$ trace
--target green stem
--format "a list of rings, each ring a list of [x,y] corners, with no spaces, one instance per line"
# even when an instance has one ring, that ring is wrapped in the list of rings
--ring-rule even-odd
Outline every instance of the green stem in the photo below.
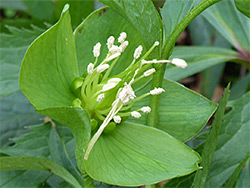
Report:
[[[82,173],[82,174],[84,181],[85,187],[90,188],[95,188],[95,186],[92,178],[85,172]]]
[[[194,19],[205,10],[209,7],[216,3],[217,3],[222,0],[204,0],[185,16],[176,27],[169,39],[164,46],[162,56],[164,59],[168,59],[171,54],[176,41],[180,35],[184,30],[192,21]],[[158,123],[158,116],[160,100],[160,95],[158,96],[151,96],[150,98],[150,102],[151,112],[148,117],[148,125],[153,127],[157,127]],[[152,84],[152,89],[156,87],[161,87],[163,80],[166,64],[162,64],[158,65],[155,65],[156,72],[153,77]]]

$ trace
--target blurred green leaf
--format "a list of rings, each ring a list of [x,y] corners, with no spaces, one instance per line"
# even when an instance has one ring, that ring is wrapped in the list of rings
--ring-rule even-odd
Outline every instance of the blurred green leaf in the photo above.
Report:
[[[193,47],[175,47],[173,52],[170,58],[181,58],[186,60],[188,64],[188,67],[184,69],[179,68],[172,65],[168,65],[166,70],[165,73],[165,78],[177,81],[187,77],[204,70],[210,67],[226,62],[230,60],[237,59],[237,52],[227,49],[223,48],[213,47],[191,46]]]
[[[235,4],[238,10],[245,15],[250,18],[250,7],[249,9],[250,5],[250,1],[248,0],[235,0]]]
[[[23,29],[19,29],[12,27],[8,27],[8,28],[11,33],[12,34],[7,34],[1,33],[0,36],[0,55],[1,53],[0,60],[0,96],[6,96],[10,94],[19,90],[18,80],[20,64],[29,45],[37,36],[41,34],[43,30],[39,28],[33,26],[33,30]]]
[[[23,3],[26,7],[28,11],[28,13],[30,13],[32,17],[37,19],[46,21],[53,22],[55,18],[54,14],[56,6],[55,2],[51,0],[31,0],[33,1],[22,0]]]
[[[100,181],[111,184],[127,186],[132,186],[156,183],[168,179],[178,176],[185,175],[197,170],[198,166],[197,166],[200,159],[198,154],[171,136],[164,132],[154,128],[137,124],[125,122],[116,128],[116,130],[108,134],[103,134],[96,143],[89,156],[88,160],[84,161],[84,165],[88,174],[94,179]]]
[[[199,132],[209,119],[216,109],[217,105],[208,100],[204,97],[186,88],[182,85],[172,81],[165,79],[162,84],[162,88],[164,88],[165,92],[161,94],[160,104],[159,111],[159,119],[158,128],[166,132],[179,140],[184,141],[189,139]],[[147,106],[149,102],[147,97],[137,102],[133,105],[133,109],[139,109],[143,106]],[[129,120],[137,123],[146,124],[147,120],[147,115],[143,115],[139,120],[132,118]],[[137,96],[139,96],[150,91],[150,83],[148,86],[142,90],[138,92]]]
[[[64,168],[56,163],[46,159],[44,159],[33,157],[1,157],[0,160],[1,164],[0,169],[1,171],[20,170],[37,170],[48,171],[53,173],[62,178],[73,186],[77,188],[81,188],[82,187],[76,179]]]
[[[23,11],[27,11],[27,7],[25,5],[22,0],[0,0],[0,8],[7,9],[19,10]]]
[[[160,11],[164,28],[164,32],[165,34],[164,39],[164,43],[168,40],[170,36],[175,29],[178,24],[186,15],[191,9],[194,4],[195,0],[190,0],[186,1],[180,0],[166,0],[166,1],[163,7]]]
[[[249,79],[250,81],[250,74],[248,73],[247,75],[234,84],[232,86],[230,94],[230,100],[234,100],[238,98],[239,98],[244,95],[244,94],[249,88],[250,84]]]
[[[196,173],[192,173],[192,174],[185,176],[172,179],[165,184],[164,187],[165,188],[188,188],[192,187],[192,183],[194,178],[194,174]]]
[[[220,128],[223,121],[224,114],[229,96],[229,91],[230,83],[225,90],[224,94],[220,102],[217,110],[215,114],[215,118],[213,122],[212,127],[208,136],[206,139],[202,152],[202,160],[200,165],[204,168],[203,169],[196,172],[193,184],[193,187],[203,187],[205,186],[208,174],[210,168],[214,153],[216,149],[219,135]]]
[[[94,0],[59,0],[56,2],[57,6],[57,17],[59,17],[61,13],[61,11],[66,3],[69,4],[70,8],[69,10],[70,12],[72,25],[73,27],[74,28],[80,24],[84,19],[85,18],[94,10],[94,4],[95,4]]]
[[[248,18],[238,12],[234,4],[233,0],[225,0],[227,1],[222,1],[213,6],[207,10],[202,14],[211,24],[219,33],[235,47],[238,51],[242,53],[242,55],[246,56],[246,54],[249,50],[250,40],[250,23]]]
[[[33,107],[21,92],[19,90],[19,92],[12,94],[9,96],[2,98],[0,98],[0,123],[1,121],[0,132],[1,135],[0,140],[0,146],[6,146],[14,142],[10,139],[12,139],[28,131],[23,127],[33,124],[35,124],[39,123],[42,116],[34,111]]]
[[[228,107],[233,108],[225,116],[224,121],[221,128],[218,145],[215,153],[213,158],[212,165],[210,169],[206,185],[206,187],[215,187],[213,188],[221,187],[233,173],[243,159],[250,155],[249,139],[250,125],[250,118],[249,114],[250,102],[249,98],[250,96],[250,91],[243,96],[236,100],[228,102]]]

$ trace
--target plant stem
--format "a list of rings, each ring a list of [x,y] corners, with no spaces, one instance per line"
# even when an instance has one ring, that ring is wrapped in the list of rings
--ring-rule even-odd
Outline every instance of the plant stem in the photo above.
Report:
[[[84,183],[85,187],[90,188],[95,188],[95,186],[92,178],[85,172],[82,173],[82,174],[84,181]]]
[[[176,27],[169,39],[164,46],[162,56],[162,58],[167,59],[168,59],[171,54],[176,41],[180,35],[184,30],[192,21],[194,19],[205,10],[209,7],[216,3],[220,2],[222,0],[204,0],[185,16]],[[151,96],[150,98],[150,102],[151,112],[148,117],[148,123],[147,121],[148,126],[157,127],[158,123],[158,116],[160,100],[160,96]],[[152,85],[152,89],[156,87],[161,87],[163,80],[165,70],[166,66],[165,64],[160,64],[162,65],[155,65],[156,72],[153,77]]]

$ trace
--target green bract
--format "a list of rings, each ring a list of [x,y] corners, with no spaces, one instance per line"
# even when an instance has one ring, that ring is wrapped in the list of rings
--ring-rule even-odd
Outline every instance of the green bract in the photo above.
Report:
[[[33,105],[37,111],[68,126],[72,131],[76,144],[76,158],[79,169],[83,172],[87,172],[93,179],[107,183],[125,186],[132,186],[156,183],[171,178],[188,174],[198,169],[199,155],[181,142],[195,135],[207,121],[216,108],[215,104],[174,82],[168,81],[164,84],[164,89],[155,90],[152,94],[157,91],[168,91],[162,94],[163,100],[160,110],[160,115],[164,117],[159,124],[161,130],[143,125],[144,121],[133,123],[130,119],[126,120],[128,116],[139,117],[138,111],[149,112],[149,107],[139,109],[148,105],[147,101],[150,89],[138,91],[146,85],[151,76],[145,76],[145,71],[151,68],[151,64],[160,61],[142,61],[146,58],[150,59],[157,58],[161,48],[156,41],[161,41],[161,35],[150,35],[150,43],[147,38],[150,32],[142,34],[122,16],[110,9],[106,8],[98,10],[88,17],[76,30],[73,35],[71,28],[69,11],[67,4],[58,22],[34,41],[29,48],[23,61],[20,74],[20,88]],[[112,35],[117,38],[124,30],[127,34],[128,47],[117,54],[112,52],[111,47],[105,48],[106,41]],[[87,148],[92,134],[97,133],[101,128],[105,125],[89,151]],[[140,44],[145,48],[140,58],[133,54],[135,50]],[[141,94],[142,98],[137,109],[133,109],[133,104],[139,99]],[[152,28],[161,32],[161,24],[157,23]],[[112,46],[118,49],[125,41],[119,40],[119,47],[117,42]],[[158,15],[151,2],[147,8],[153,11],[156,15]],[[90,152],[88,157],[84,158],[85,150]],[[116,23],[118,27],[107,27]],[[186,103],[178,97],[186,98]],[[197,113],[191,113],[189,109],[197,111]],[[106,134],[101,134],[106,126]],[[142,118],[146,119],[146,114],[142,114]],[[92,50],[95,43],[94,57]],[[173,62],[165,59],[164,62]],[[100,48],[98,41],[103,46]],[[112,59],[112,55],[117,56]],[[194,121],[194,117],[199,118]],[[189,124],[194,125],[185,127]],[[128,17],[133,20],[132,16]]]

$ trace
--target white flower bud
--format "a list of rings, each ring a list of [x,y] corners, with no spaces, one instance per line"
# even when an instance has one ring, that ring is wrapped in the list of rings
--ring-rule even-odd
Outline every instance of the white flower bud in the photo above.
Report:
[[[103,94],[99,94],[97,98],[97,102],[99,103],[104,99],[105,95]]]
[[[149,76],[155,72],[156,70],[153,68],[150,69],[143,73],[145,77]]]
[[[152,95],[157,95],[162,93],[166,91],[162,88],[156,88],[150,91],[151,96]]]
[[[185,60],[177,58],[173,58],[172,60],[172,64],[178,67],[182,68],[186,68],[187,66],[187,64]]]
[[[93,53],[94,57],[99,57],[100,56],[100,52],[101,44],[99,41],[94,47],[93,49]]]
[[[140,113],[136,111],[132,111],[131,113],[131,117],[132,116],[136,118],[140,118],[141,116],[141,114]]]
[[[125,40],[127,36],[128,35],[124,32],[123,31],[120,35],[119,39],[118,37],[118,42],[121,43],[123,43]]]
[[[146,113],[150,113],[151,112],[151,108],[148,106],[144,106],[146,107],[142,107],[141,110],[142,112]]]
[[[137,47],[134,53],[134,59],[138,59],[140,56],[142,52],[143,48],[141,45],[138,47]]]
[[[112,36],[110,36],[107,41],[107,46],[109,50],[113,45],[115,40],[116,39]]]
[[[129,43],[128,41],[124,41],[120,46],[122,51],[123,52],[127,47]]]
[[[121,121],[122,120],[120,116],[118,115],[113,117],[114,122],[119,124]]]
[[[97,72],[100,73],[104,72],[105,70],[109,68],[109,64],[105,64],[103,65],[99,65],[97,68]]]
[[[107,83],[114,83],[118,84],[121,80],[120,78],[112,78],[110,79],[109,79]]]
[[[89,63],[89,66],[88,64],[87,70],[88,74],[93,74],[94,68],[94,64],[93,63]]]

